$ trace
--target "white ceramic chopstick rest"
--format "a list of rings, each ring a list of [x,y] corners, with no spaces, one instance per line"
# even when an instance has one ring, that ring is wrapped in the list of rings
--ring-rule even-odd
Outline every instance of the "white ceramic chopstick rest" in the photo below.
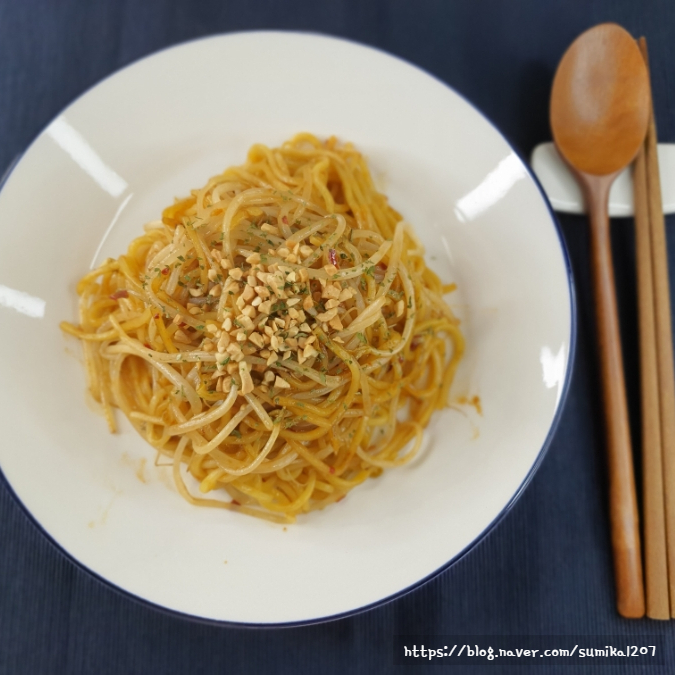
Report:
[[[582,194],[578,184],[557,151],[552,142],[539,144],[534,150],[531,157],[531,165],[554,209],[561,212],[582,214],[586,212]],[[675,144],[658,143],[658,152],[664,214],[675,213]],[[634,212],[632,182],[629,168],[623,171],[615,181],[610,191],[609,202],[609,217],[623,217],[632,216]]]

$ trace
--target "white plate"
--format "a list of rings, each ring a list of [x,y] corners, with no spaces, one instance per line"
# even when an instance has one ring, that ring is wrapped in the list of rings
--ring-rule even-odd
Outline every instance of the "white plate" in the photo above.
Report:
[[[200,618],[254,624],[309,622],[353,612],[409,590],[457,559],[504,513],[531,476],[550,438],[567,384],[575,331],[569,264],[551,211],[529,172],[501,135],[465,100],[426,73],[385,53],[341,40],[306,34],[256,32],[219,36],[178,46],[146,58],[102,82],[68,107],[30,146],[0,192],[0,422],[0,466],[12,490],[43,531],[77,563],[116,587],[158,606]],[[342,503],[309,515],[288,528],[227,512],[191,507],[175,492],[168,469],[153,467],[154,452],[125,424],[120,435],[109,435],[104,420],[87,405],[77,342],[60,334],[59,320],[76,318],[75,282],[95,260],[117,255],[163,207],[229,165],[241,163],[253,142],[276,145],[303,129],[352,141],[368,156],[376,179],[427,244],[428,260],[445,281],[460,285],[452,301],[463,322],[468,348],[453,391],[454,398],[480,396],[482,417],[470,406],[460,404],[434,417],[421,458],[355,489]]]

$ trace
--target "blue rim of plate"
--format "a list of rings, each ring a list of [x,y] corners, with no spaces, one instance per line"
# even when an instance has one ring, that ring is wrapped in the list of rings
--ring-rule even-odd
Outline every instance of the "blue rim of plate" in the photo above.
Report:
[[[28,519],[55,549],[81,571],[118,594],[148,608],[178,618],[214,626],[257,629],[294,628],[331,622],[352,617],[390,603],[422,587],[462,560],[499,525],[522,495],[545,458],[559,424],[570,387],[576,350],[578,321],[577,316],[576,290],[570,256],[555,212],[538,178],[522,155],[501,132],[491,119],[454,88],[431,73],[403,58],[367,44],[344,38],[312,31],[295,31],[262,30],[258,31],[236,31],[211,35],[181,42],[150,53],[116,70],[84,91],[71,102],[68,107],[110,78],[122,71],[159,54],[194,42],[232,35],[249,33],[300,33],[350,43],[385,54],[414,68],[450,90],[459,97],[489,124],[521,161],[529,177],[537,188],[547,208],[558,239],[567,275],[570,306],[570,324],[569,347],[565,377],[555,413],[546,437],[534,462],[520,485],[500,512],[473,541],[443,565],[425,577],[393,594],[369,604],[330,616],[288,622],[270,623],[252,623],[213,619],[174,610],[140,597],[122,588],[88,568],[68,552],[45,531],[14,491],[0,467],[0,480]],[[49,121],[23,152],[14,157],[0,179],[0,192],[25,153],[43,133]]]

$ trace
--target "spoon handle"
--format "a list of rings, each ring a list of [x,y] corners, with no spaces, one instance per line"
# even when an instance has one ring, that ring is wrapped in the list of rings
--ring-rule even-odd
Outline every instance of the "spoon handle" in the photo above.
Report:
[[[611,538],[614,562],[618,613],[625,617],[638,618],[645,614],[645,604],[637,503],[625,384],[610,237],[608,210],[609,189],[617,174],[601,176],[580,174],[587,201],[590,223],[591,256],[602,389],[603,393],[608,461]]]

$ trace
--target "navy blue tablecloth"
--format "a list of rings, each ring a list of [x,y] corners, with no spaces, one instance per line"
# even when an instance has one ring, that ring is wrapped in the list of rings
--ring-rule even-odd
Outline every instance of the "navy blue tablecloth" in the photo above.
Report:
[[[402,668],[393,665],[392,640],[395,634],[482,635],[612,635],[626,639],[641,634],[662,635],[666,665],[646,668],[633,662],[599,669],[603,673],[675,672],[674,627],[670,622],[627,621],[616,615],[608,534],[602,426],[594,345],[587,230],[581,217],[560,217],[576,277],[579,313],[579,336],[572,383],[558,431],[539,471],[507,517],[461,561],[421,588],[393,602],[354,617],[315,626],[287,629],[242,629],[201,624],[165,614],[117,594],[74,566],[47,542],[4,488],[0,485],[0,674],[78,673],[389,673]],[[286,0],[0,0],[0,172],[66,104],[100,79],[136,59],[168,45],[217,32],[267,28],[315,31],[355,39],[401,56],[448,83],[482,110],[525,157],[538,142],[549,140],[548,99],[554,68],[567,46],[584,29],[602,21],[615,21],[649,42],[659,140],[675,142],[675,5],[672,1],[598,0],[579,2],[567,0]],[[639,429],[636,315],[632,221],[624,219],[613,224],[613,240],[633,428]],[[545,668],[547,672],[589,672],[600,663]],[[472,668],[471,672],[521,672],[494,662]],[[669,238],[670,269],[675,269],[675,237]],[[410,670],[435,672],[433,666],[419,665]]]

